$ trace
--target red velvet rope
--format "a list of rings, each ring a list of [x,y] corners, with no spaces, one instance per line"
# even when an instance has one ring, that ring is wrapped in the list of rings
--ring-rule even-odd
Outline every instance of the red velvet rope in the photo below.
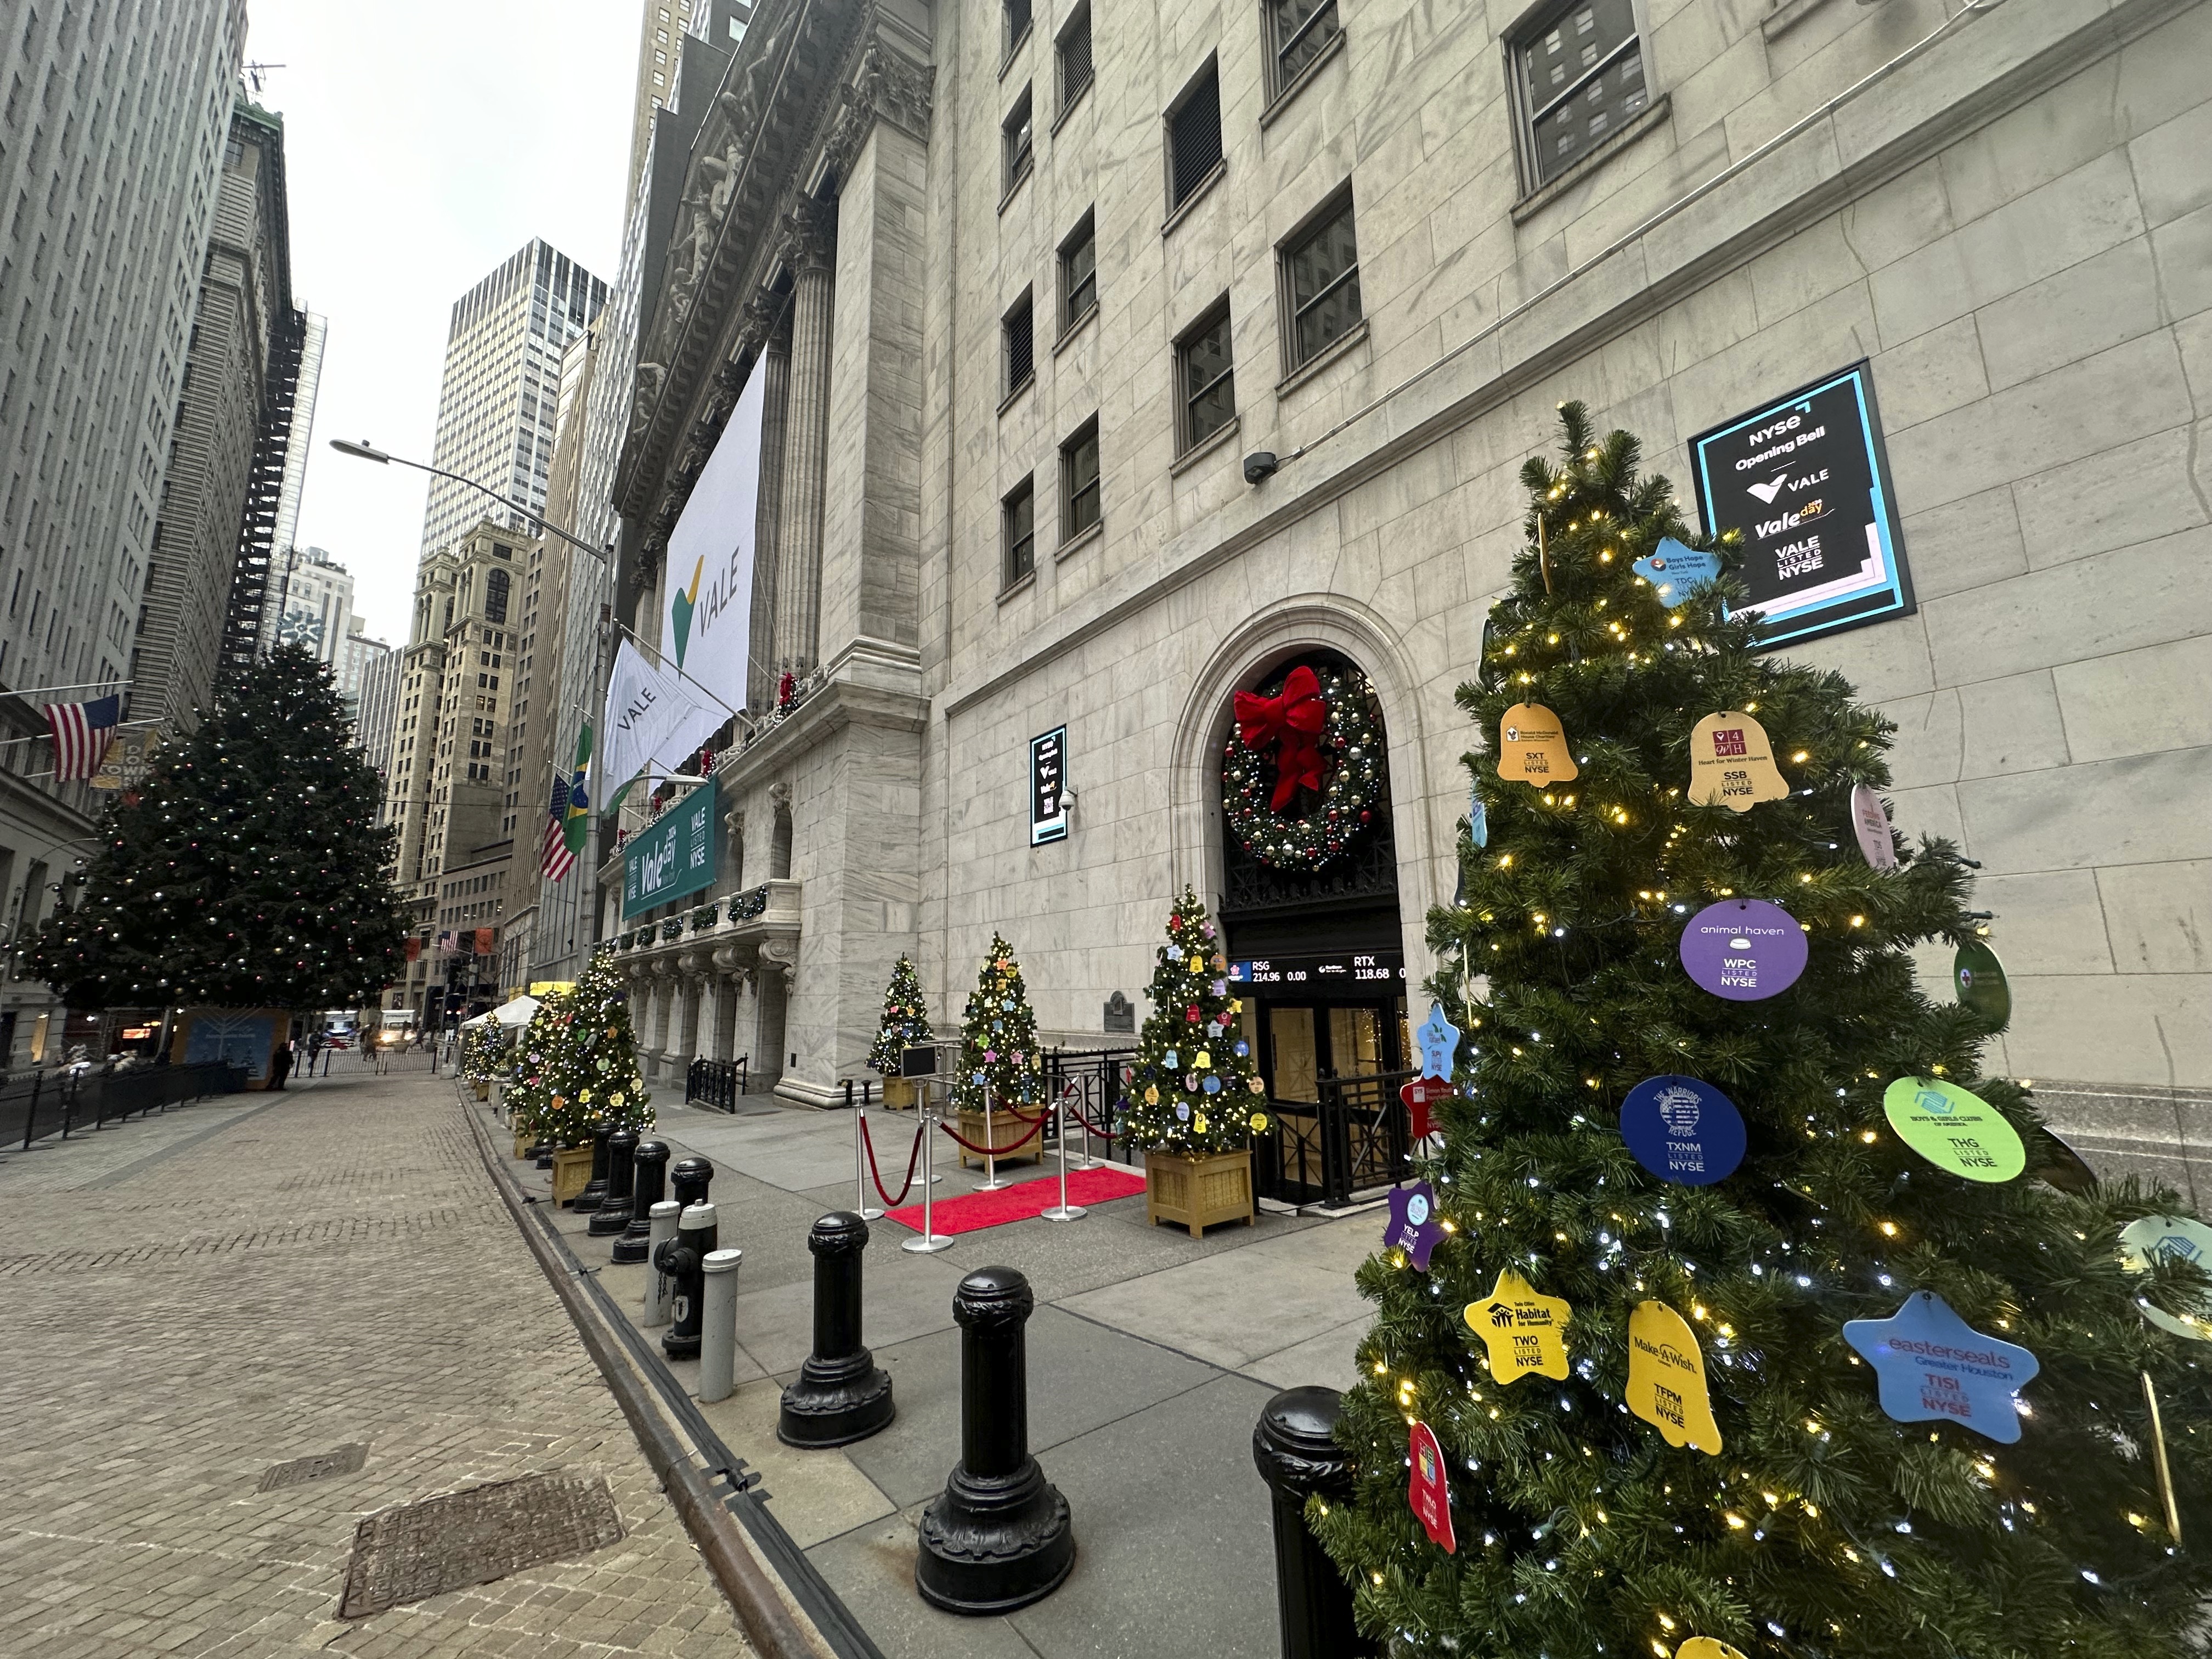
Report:
[[[969,1142],[946,1124],[940,1124],[946,1133],[965,1150],[976,1155],[995,1157],[1005,1157],[1017,1151],[1041,1134],[1045,1115],[1041,1113],[1036,1120],[1019,1120],[1030,1122],[1030,1131],[1018,1140],[1006,1146],[994,1148]],[[1019,1118],[1019,1114],[1011,1114]]]
[[[871,1178],[887,1207],[896,1207],[904,1201],[913,1185],[922,1144],[922,1127],[918,1124],[904,1183],[899,1194],[895,1198],[884,1188],[877,1165],[872,1135],[864,1115],[860,1120],[863,1141],[867,1153]]]
[[[1079,1098],[1079,1085],[1071,1084],[1063,1094],[1061,1104],[1063,1108],[1089,1132],[1110,1140],[1112,1137],[1111,1128],[1100,1127],[1090,1120],[1077,1103]]]

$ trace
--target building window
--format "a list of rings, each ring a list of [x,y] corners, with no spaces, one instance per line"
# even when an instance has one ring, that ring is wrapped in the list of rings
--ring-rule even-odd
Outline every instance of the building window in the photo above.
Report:
[[[1061,31],[1056,44],[1059,85],[1059,109],[1063,114],[1089,86],[1093,77],[1091,8],[1086,3],[1079,6]]]
[[[1519,72],[1532,186],[1542,184],[1589,153],[1646,106],[1649,99],[1631,0],[1566,0],[1566,3],[1544,13],[1512,46]]]
[[[1060,447],[1062,542],[1071,541],[1100,522],[1100,478],[1098,424],[1095,416]]]
[[[509,573],[504,570],[495,569],[488,572],[485,586],[485,616],[493,623],[504,623],[507,618],[511,582]]]
[[[1002,522],[1005,557],[1004,586],[1009,587],[1031,574],[1034,569],[1034,519],[1033,478],[1024,478],[1002,501]]]
[[[1169,113],[1170,210],[1181,207],[1208,180],[1223,159],[1218,67],[1211,59],[1199,76],[1186,89]]]
[[[1289,368],[1294,368],[1309,361],[1357,325],[1362,316],[1352,200],[1348,191],[1323,210],[1318,220],[1285,245],[1282,258],[1289,314],[1286,344]]]
[[[1033,160],[1033,140],[1030,88],[1025,86],[1002,125],[1004,162],[1002,195],[1010,193],[1030,173]]]
[[[1180,395],[1180,449],[1186,451],[1205,441],[1232,420],[1236,412],[1230,313],[1225,298],[1177,342],[1176,354]]]
[[[1060,330],[1063,334],[1097,306],[1095,262],[1095,227],[1093,213],[1088,211],[1059,249],[1060,307]]]
[[[1026,289],[1002,319],[1006,379],[1002,396],[1009,398],[1031,381],[1034,374],[1034,325],[1032,294]]]
[[[1002,62],[1026,37],[1031,26],[1032,0],[1002,0],[1004,27],[1002,46]]]
[[[1314,62],[1340,32],[1336,0],[1264,0],[1271,55],[1270,94],[1279,94]]]

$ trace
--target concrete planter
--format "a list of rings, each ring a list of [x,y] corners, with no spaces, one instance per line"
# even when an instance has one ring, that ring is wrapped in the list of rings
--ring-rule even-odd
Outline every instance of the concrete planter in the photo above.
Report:
[[[557,1148],[553,1153],[552,1197],[556,1204],[564,1205],[582,1193],[591,1179],[593,1155],[593,1147],[588,1144],[579,1147]]]
[[[1194,1156],[1149,1150],[1146,1154],[1148,1224],[1165,1222],[1186,1225],[1192,1237],[1201,1238],[1205,1227],[1233,1219],[1254,1225],[1255,1215],[1251,1170],[1252,1155],[1249,1148]]]

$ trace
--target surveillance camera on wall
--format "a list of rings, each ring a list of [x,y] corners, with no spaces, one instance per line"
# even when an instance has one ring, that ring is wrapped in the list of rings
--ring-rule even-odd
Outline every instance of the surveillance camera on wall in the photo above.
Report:
[[[1247,483],[1256,484],[1274,473],[1278,466],[1277,456],[1273,452],[1254,452],[1246,457],[1243,463],[1243,475]]]

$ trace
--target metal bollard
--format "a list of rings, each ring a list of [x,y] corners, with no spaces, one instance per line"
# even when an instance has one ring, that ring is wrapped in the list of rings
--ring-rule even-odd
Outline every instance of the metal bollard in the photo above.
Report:
[[[733,1391],[737,1285],[743,1252],[737,1248],[714,1249],[705,1256],[702,1264],[702,1320],[699,1354],[700,1375],[696,1395],[702,1401],[713,1402],[726,1398]]]
[[[812,1449],[842,1445],[869,1437],[888,1425],[896,1414],[890,1376],[876,1364],[862,1340],[863,1291],[862,1255],[870,1237],[866,1222],[854,1212],[831,1212],[815,1222],[807,1243],[815,1262],[813,1351],[803,1364],[799,1379],[783,1391],[777,1433],[784,1443]]]
[[[587,1236],[596,1237],[618,1236],[626,1230],[632,1217],[635,1169],[633,1160],[639,1138],[634,1131],[623,1127],[607,1138],[608,1184],[604,1199],[587,1226]]]
[[[671,1195],[680,1204],[685,1206],[709,1201],[709,1190],[714,1170],[712,1162],[703,1157],[694,1155],[678,1161],[670,1167]]]
[[[666,1274],[653,1266],[648,1273],[643,1297],[641,1325],[649,1329],[669,1324],[672,1316],[672,1282]],[[650,1265],[662,1245],[673,1243],[677,1238],[681,1206],[672,1200],[652,1204],[649,1213],[649,1245],[646,1260]]]
[[[1307,1499],[1316,1492],[1333,1497],[1348,1494],[1352,1485],[1349,1461],[1332,1437],[1341,1413],[1341,1395],[1334,1389],[1310,1385],[1279,1393],[1264,1407],[1253,1433],[1254,1460],[1271,1493],[1282,1659],[1331,1659],[1376,1654],[1375,1644],[1357,1634],[1352,1620],[1353,1592],[1306,1526],[1304,1513]]]
[[[1059,1586],[1072,1568],[1076,1550],[1068,1505],[1028,1450],[1024,1326],[1034,1308],[1034,1296],[1024,1274],[1011,1267],[992,1266],[967,1275],[956,1290],[952,1311],[962,1329],[962,1453],[942,1494],[930,1504],[921,1521],[915,1577],[918,1592],[931,1604],[957,1613],[986,1615],[1010,1612],[1039,1600]]]
[[[632,1157],[633,1183],[629,1220],[626,1229],[611,1247],[610,1261],[616,1264],[635,1264],[647,1261],[652,1242],[651,1212],[665,1198],[666,1168],[671,1154],[667,1145],[657,1140],[640,1141]]]
[[[590,1178],[586,1187],[570,1203],[570,1207],[580,1213],[595,1212],[605,1200],[609,1180],[610,1140],[612,1132],[611,1126],[605,1120],[595,1117],[588,1121],[586,1127],[591,1137],[593,1153]]]
[[[716,1212],[712,1204],[700,1203],[685,1207],[679,1215],[677,1237],[655,1250],[653,1264],[673,1281],[672,1310],[673,1324],[662,1339],[664,1352],[672,1358],[696,1358],[699,1352],[702,1316],[702,1296],[704,1259],[719,1247]]]

